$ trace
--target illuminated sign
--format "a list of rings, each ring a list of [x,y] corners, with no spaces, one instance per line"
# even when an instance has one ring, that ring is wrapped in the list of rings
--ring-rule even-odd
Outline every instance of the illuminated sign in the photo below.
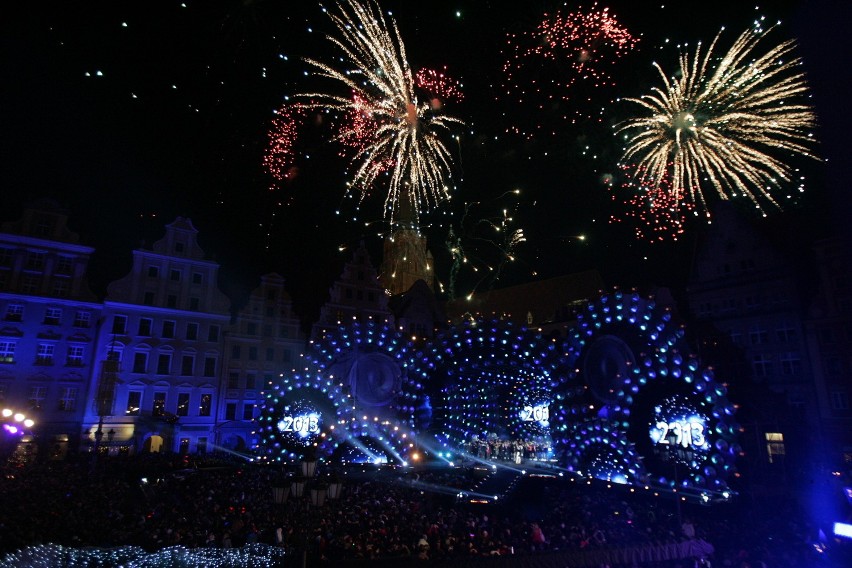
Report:
[[[277,426],[281,432],[293,432],[303,438],[320,432],[320,416],[316,412],[311,414],[292,416],[284,416]]]
[[[310,402],[306,400],[300,400],[284,406],[282,415],[277,422],[277,428],[285,440],[292,444],[306,446],[312,444],[321,433],[322,423],[322,413]]]
[[[653,429],[651,429],[650,435],[655,444],[662,444],[680,446],[684,448],[700,449],[705,447],[706,444],[704,420],[693,416],[692,418],[672,421],[658,421]]]
[[[549,420],[549,407],[546,403],[534,406],[530,405],[524,406],[520,413],[520,420],[523,422],[532,422],[547,423]]]

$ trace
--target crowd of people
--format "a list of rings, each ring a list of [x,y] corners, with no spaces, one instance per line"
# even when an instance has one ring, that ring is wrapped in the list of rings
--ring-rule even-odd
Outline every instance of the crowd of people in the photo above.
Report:
[[[686,541],[711,543],[713,553],[701,554],[712,566],[757,567],[809,567],[814,553],[807,539],[808,529],[794,510],[783,516],[776,505],[772,515],[759,516],[759,509],[742,506],[721,510],[685,505],[676,509],[673,502],[599,484],[540,477],[525,479],[505,502],[479,506],[457,499],[457,495],[475,482],[473,470],[463,468],[401,469],[371,467],[336,472],[344,482],[341,496],[316,507],[306,497],[275,503],[272,489],[284,475],[280,468],[232,461],[218,456],[190,464],[166,455],[150,455],[102,459],[93,470],[90,460],[53,462],[5,468],[0,489],[0,555],[37,543],[106,547],[135,544],[151,551],[175,545],[190,547],[239,547],[253,543],[263,543],[309,554],[318,561],[353,563],[403,558],[425,562],[448,562],[458,558],[577,553],[585,551],[649,547]],[[682,559],[647,562],[641,566],[693,567]],[[320,470],[320,479],[329,472]]]
[[[530,460],[543,461],[550,459],[552,452],[551,443],[545,439],[528,439],[524,440],[514,439],[502,439],[495,437],[482,438],[474,437],[469,444],[468,450],[472,456],[485,460],[492,460],[504,462],[512,462],[519,464]]]

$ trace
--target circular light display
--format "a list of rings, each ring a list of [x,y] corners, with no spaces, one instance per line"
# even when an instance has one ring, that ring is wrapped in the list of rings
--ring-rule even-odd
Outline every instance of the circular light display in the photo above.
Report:
[[[301,459],[308,451],[321,457],[329,456],[344,443],[354,447],[352,440],[370,439],[379,450],[370,450],[367,455],[379,454],[404,464],[416,446],[416,436],[412,426],[417,422],[416,415],[423,414],[426,399],[420,395],[423,384],[408,380],[405,370],[410,367],[413,351],[400,334],[387,327],[370,322],[364,324],[354,322],[348,326],[342,326],[316,343],[306,357],[306,364],[310,371],[284,373],[266,386],[257,424],[262,459],[280,461]]]

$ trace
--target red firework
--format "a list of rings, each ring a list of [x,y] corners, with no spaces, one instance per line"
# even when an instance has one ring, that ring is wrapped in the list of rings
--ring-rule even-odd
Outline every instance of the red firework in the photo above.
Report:
[[[513,102],[534,107],[529,110],[541,120],[531,129],[538,132],[544,128],[543,121],[551,122],[553,117],[541,115],[546,111],[553,111],[562,101],[575,103],[570,112],[564,109],[557,110],[566,121],[592,117],[592,109],[586,108],[592,97],[575,92],[579,82],[589,88],[610,87],[614,85],[610,70],[617,60],[633,49],[638,42],[607,8],[599,9],[595,3],[589,11],[578,10],[574,12],[547,14],[534,30],[508,36],[504,54],[507,58],[503,66],[504,78],[501,94]],[[514,124],[508,130],[530,137],[535,133]]]
[[[446,75],[446,66],[441,72],[433,69],[423,68],[418,71],[415,78],[415,84],[428,98],[433,109],[438,110],[446,103],[457,103],[463,101],[463,94],[460,83]]]
[[[635,232],[637,239],[646,240],[652,243],[670,240],[675,241],[683,234],[686,221],[694,212],[694,205],[678,199],[672,191],[671,181],[667,178],[663,179],[660,185],[650,186],[644,173],[633,166],[620,166],[624,180],[618,190],[610,182],[609,186],[612,202],[622,204],[626,208],[622,217],[613,214],[610,218],[610,223],[626,222],[630,219],[635,225]]]
[[[294,177],[296,170],[294,166],[295,162],[295,154],[294,147],[297,140],[299,128],[304,121],[306,115],[305,108],[299,105],[285,104],[276,111],[267,134],[267,144],[263,158],[263,165],[268,174],[277,182],[288,180]],[[269,189],[275,189],[274,185]]]

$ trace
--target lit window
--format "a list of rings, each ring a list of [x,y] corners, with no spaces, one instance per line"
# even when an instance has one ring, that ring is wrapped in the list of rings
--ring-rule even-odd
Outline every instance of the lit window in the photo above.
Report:
[[[69,366],[73,366],[78,367],[84,365],[84,347],[79,345],[69,345],[67,355],[67,360],[66,364]]]
[[[37,365],[53,365],[54,359],[55,345],[51,344],[39,344],[37,349],[36,362]]]
[[[49,307],[45,309],[45,312],[43,324],[48,325],[59,325],[61,321],[62,310],[58,308]]]
[[[16,344],[16,342],[7,340],[5,341],[0,341],[0,363],[14,363],[14,359]]]
[[[75,410],[78,393],[78,387],[60,387],[60,393],[58,410],[67,412],[71,412]]]
[[[783,433],[766,432],[765,435],[768,459],[769,463],[780,463],[785,455],[786,454]]]

